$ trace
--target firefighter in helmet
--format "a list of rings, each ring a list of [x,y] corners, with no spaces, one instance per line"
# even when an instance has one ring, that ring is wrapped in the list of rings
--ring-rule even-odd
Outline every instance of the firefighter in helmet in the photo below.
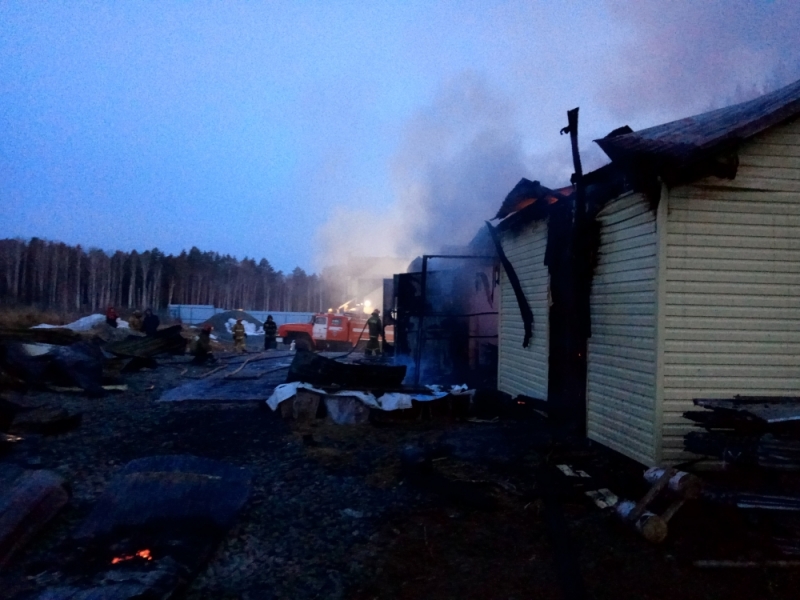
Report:
[[[275,349],[277,346],[276,342],[277,330],[277,325],[273,319],[272,315],[268,315],[267,319],[263,326],[265,336],[264,347],[265,350]]]
[[[381,351],[381,347],[378,341],[378,337],[381,337],[385,344],[385,339],[382,321],[380,318],[380,311],[375,309],[367,321],[367,325],[369,332],[369,338],[365,350],[365,355],[380,355]]]
[[[246,333],[245,328],[242,322],[242,318],[240,316],[236,321],[235,325],[233,326],[232,331],[234,342],[236,352],[245,352],[245,345]]]

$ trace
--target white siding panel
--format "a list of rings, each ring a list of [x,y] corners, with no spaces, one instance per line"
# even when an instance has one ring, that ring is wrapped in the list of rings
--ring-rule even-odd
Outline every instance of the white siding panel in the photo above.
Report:
[[[526,225],[518,230],[503,232],[502,237],[503,248],[521,283],[523,291],[534,315],[533,336],[528,348],[522,348],[524,330],[516,297],[505,273],[501,273],[500,294],[501,298],[499,338],[498,386],[500,390],[513,395],[521,394],[547,400],[549,360],[549,274],[544,262],[547,240],[547,222],[537,221]]]
[[[757,137],[741,147],[738,175],[734,180],[708,179],[670,191],[667,231],[666,290],[664,313],[664,390],[661,458],[668,463],[690,458],[683,450],[683,437],[692,424],[682,417],[683,412],[695,409],[691,400],[701,397],[732,397],[736,395],[800,395],[800,120]]]
[[[594,272],[591,301],[592,337],[588,340],[587,361],[587,433],[590,438],[645,464],[652,464],[655,459],[655,426],[656,232],[656,217],[649,204],[641,194],[630,194],[609,203],[600,213],[601,235],[597,267]]]

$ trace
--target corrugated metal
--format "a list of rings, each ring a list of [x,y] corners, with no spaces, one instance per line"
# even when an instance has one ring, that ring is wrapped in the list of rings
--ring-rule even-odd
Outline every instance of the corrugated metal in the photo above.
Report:
[[[533,336],[528,348],[523,348],[523,326],[517,301],[512,288],[504,272],[501,273],[500,292],[501,297],[499,339],[498,385],[500,390],[513,395],[521,394],[547,400],[549,357],[549,275],[544,259],[547,242],[547,221],[532,221],[521,228],[502,232],[502,245],[521,282],[522,288],[534,316]]]
[[[666,287],[664,314],[664,386],[662,459],[673,462],[683,460],[683,436],[691,426],[681,415],[692,408],[692,399],[749,395],[796,395],[800,390],[800,192],[800,120],[755,137],[740,149],[740,167],[735,181],[709,179],[670,190],[667,230]]]
[[[655,460],[656,427],[655,404],[656,335],[656,216],[642,194],[630,194],[610,202],[600,213],[601,233],[598,264],[594,274],[591,299],[592,337],[588,340],[587,361],[587,436],[644,464],[653,464]]]

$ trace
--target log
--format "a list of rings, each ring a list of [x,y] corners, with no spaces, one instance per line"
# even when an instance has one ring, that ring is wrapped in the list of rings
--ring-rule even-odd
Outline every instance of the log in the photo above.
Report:
[[[664,541],[668,534],[668,525],[661,517],[647,510],[643,510],[638,516],[632,519],[637,504],[629,500],[625,500],[618,503],[616,507],[616,514],[625,522],[631,525],[647,540],[652,543],[658,544]]]
[[[684,498],[691,499],[699,497],[702,490],[702,480],[696,476],[683,471],[671,471],[666,487],[672,492]],[[656,484],[664,475],[666,469],[659,467],[653,467],[644,472],[644,479],[652,485]]]
[[[69,501],[69,495],[64,486],[65,480],[51,471],[42,470],[32,471],[4,465],[0,470],[0,569],[6,566],[14,554],[39,532]]]

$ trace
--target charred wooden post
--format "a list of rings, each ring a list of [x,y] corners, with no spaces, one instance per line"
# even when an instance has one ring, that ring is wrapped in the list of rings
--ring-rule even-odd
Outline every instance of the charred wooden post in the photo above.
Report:
[[[417,386],[419,385],[421,373],[422,346],[424,342],[423,324],[426,309],[427,295],[427,285],[428,265],[429,255],[423,255],[422,260],[421,287],[421,293],[420,312],[418,321],[417,342],[415,352],[415,364],[414,385]]]

